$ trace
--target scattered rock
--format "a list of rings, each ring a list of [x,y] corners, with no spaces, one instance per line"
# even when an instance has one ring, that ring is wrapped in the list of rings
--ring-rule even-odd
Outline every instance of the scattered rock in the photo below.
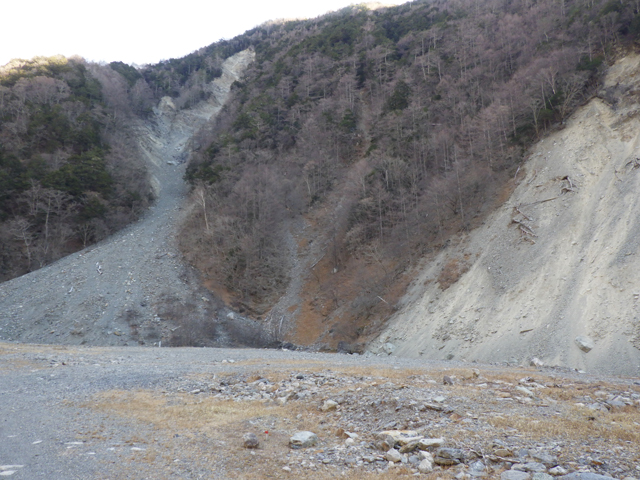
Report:
[[[584,336],[579,336],[575,338],[575,342],[578,347],[584,352],[587,353],[593,349],[595,345],[593,341],[593,340],[588,337]]]
[[[464,462],[464,453],[461,449],[447,448],[439,448],[436,452],[434,459],[436,464],[445,466],[452,465],[456,465]]]
[[[294,434],[290,439],[290,447],[294,449],[307,448],[313,446],[318,442],[318,438],[316,434],[312,432],[308,431],[301,431]]]
[[[540,367],[544,366],[544,362],[542,361],[536,357],[535,357],[530,360],[530,366],[536,367]]]
[[[401,462],[402,460],[402,455],[398,451],[394,449],[391,449],[386,452],[385,457],[386,460],[395,463]]]
[[[339,404],[333,400],[326,400],[321,407],[320,406],[321,411],[325,412],[333,410],[336,410]]]
[[[612,477],[598,474],[587,472],[576,472],[556,478],[564,480],[616,480]]]
[[[393,343],[388,342],[384,344],[383,343],[382,349],[385,354],[390,355],[395,351],[396,347]]]
[[[259,441],[257,436],[253,433],[246,433],[243,435],[243,439],[244,447],[250,449],[257,449],[259,446]]]
[[[531,476],[529,473],[515,470],[509,470],[502,473],[500,479],[503,480],[530,480]]]
[[[532,480],[553,480],[553,477],[550,475],[546,473],[543,473],[539,472],[537,473],[536,473],[532,476]]]
[[[566,469],[560,466],[556,466],[556,467],[551,468],[548,473],[554,476],[560,476],[565,475],[569,472]]]
[[[427,459],[423,459],[419,464],[417,468],[420,473],[427,473],[432,472],[434,467],[433,462],[432,460]]]
[[[426,450],[430,448],[441,447],[444,442],[444,438],[433,438],[431,439],[423,438],[419,440],[417,444],[417,448],[421,450]]]

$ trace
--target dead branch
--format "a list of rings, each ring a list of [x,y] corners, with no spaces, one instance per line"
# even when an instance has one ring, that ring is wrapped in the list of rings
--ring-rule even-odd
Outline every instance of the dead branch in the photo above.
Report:
[[[617,169],[614,168],[614,174],[617,180],[621,182],[622,182],[622,179],[618,176],[618,172]]]
[[[577,193],[576,187],[569,176],[568,175],[560,179],[564,182],[565,180],[568,184],[568,188],[567,186],[563,186],[561,190],[561,195],[566,194],[564,193],[572,192]]]
[[[326,250],[321,257],[309,268],[312,269],[326,256]]]
[[[637,158],[633,160],[628,162],[625,166],[626,167],[630,165],[632,165],[632,169],[635,169],[640,168],[640,158]]]
[[[571,189],[575,188],[569,176],[568,175],[562,178],[563,182],[565,180],[568,182],[570,190]]]
[[[530,236],[537,237],[537,236],[531,227],[525,223],[521,221],[516,219],[512,219],[512,222],[518,224],[520,231],[525,234]]]
[[[554,197],[538,201],[528,204],[521,204],[520,207],[534,206],[535,205],[547,202],[560,198],[560,196],[555,196],[557,197]]]
[[[519,207],[521,206],[514,206],[515,211],[521,215],[526,219],[529,221],[533,221],[532,218],[531,218],[522,212]]]

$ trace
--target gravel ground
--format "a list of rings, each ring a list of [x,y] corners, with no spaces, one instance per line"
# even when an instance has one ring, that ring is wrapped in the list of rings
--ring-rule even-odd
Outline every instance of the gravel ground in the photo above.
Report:
[[[436,466],[432,478],[463,478],[481,460],[488,478],[499,478],[502,471],[532,463],[543,454],[566,471],[593,472],[617,478],[640,476],[640,455],[638,430],[640,386],[627,379],[598,377],[551,369],[540,370],[383,357],[249,349],[43,346],[0,343],[0,474],[27,479],[283,478],[290,474],[300,478],[403,478],[418,473],[413,454],[404,454],[404,460],[390,466],[379,444],[381,430],[410,429],[422,437],[442,438],[442,446],[461,450],[466,458],[459,466]],[[295,450],[288,447],[289,436],[300,430],[314,430],[320,441],[314,448]],[[242,447],[242,434],[253,431],[260,438],[260,448],[252,452]],[[546,430],[545,425],[568,421],[574,430]],[[212,414],[219,408],[232,408],[216,420]],[[630,403],[615,407],[615,398],[626,398]],[[322,411],[328,399],[337,404]],[[630,430],[624,430],[625,421],[631,424]]]

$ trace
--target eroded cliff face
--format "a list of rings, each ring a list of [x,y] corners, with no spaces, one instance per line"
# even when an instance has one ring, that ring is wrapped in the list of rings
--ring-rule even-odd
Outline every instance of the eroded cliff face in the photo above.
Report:
[[[516,177],[517,186],[509,200],[479,228],[471,232],[423,265],[387,329],[369,346],[372,351],[393,351],[394,355],[440,359],[450,358],[491,362],[530,362],[535,356],[547,365],[556,365],[601,372],[634,375],[640,372],[640,57],[631,54],[611,67],[599,96],[580,108],[560,131],[553,133],[533,147],[527,161]],[[444,289],[442,271],[450,276],[465,272],[448,288]],[[576,337],[589,337],[594,348],[578,345]]]

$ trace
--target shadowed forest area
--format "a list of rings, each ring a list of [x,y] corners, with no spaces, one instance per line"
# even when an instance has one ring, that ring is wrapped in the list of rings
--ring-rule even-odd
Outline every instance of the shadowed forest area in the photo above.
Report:
[[[149,113],[153,98],[143,80],[139,82],[133,77],[125,78],[118,72],[125,64],[102,65],[88,64],[82,58],[38,57],[31,60],[15,60],[0,68],[0,280],[7,280],[39,268],[68,254],[101,240],[137,218],[152,201],[152,194],[146,171],[131,130],[133,117]],[[126,72],[141,77],[132,66]]]

